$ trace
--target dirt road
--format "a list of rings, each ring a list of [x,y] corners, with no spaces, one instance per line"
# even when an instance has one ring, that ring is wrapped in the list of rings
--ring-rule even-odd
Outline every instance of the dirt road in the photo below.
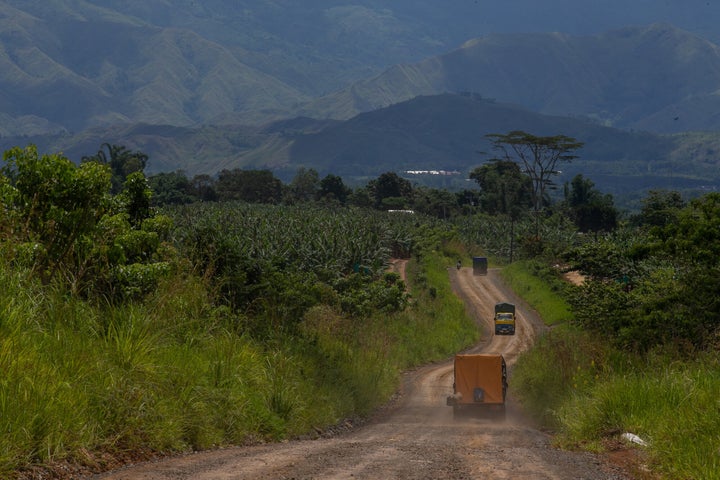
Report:
[[[402,480],[429,479],[624,479],[628,477],[600,457],[589,454],[560,451],[551,447],[548,436],[531,425],[509,398],[508,418],[504,421],[476,418],[453,419],[452,408],[445,406],[446,396],[452,393],[452,362],[428,366],[407,374],[400,397],[396,404],[367,424],[334,437],[229,449],[190,455],[136,466],[92,478],[107,480],[165,480],[188,479],[202,480],[241,479],[398,479]],[[513,336],[496,337],[486,327],[483,342],[473,350],[503,353],[510,369],[522,351],[532,344],[542,327],[541,321],[503,286],[494,269],[486,276],[474,276],[471,268],[449,270],[454,289],[467,303],[469,311],[479,322],[491,322],[494,303],[509,301],[517,304],[517,333]]]

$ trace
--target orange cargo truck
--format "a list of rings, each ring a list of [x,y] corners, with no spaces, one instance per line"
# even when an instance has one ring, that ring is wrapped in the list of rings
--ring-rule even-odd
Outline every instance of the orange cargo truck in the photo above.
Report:
[[[454,373],[453,394],[447,397],[447,405],[452,407],[455,415],[465,412],[469,413],[473,412],[487,414],[497,413],[503,418],[505,414],[505,403],[507,388],[507,371],[504,357],[499,354],[457,354],[454,360]]]

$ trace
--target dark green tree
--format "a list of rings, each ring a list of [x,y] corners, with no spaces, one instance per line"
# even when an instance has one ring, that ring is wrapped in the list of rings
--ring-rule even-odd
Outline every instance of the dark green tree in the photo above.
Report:
[[[369,181],[367,187],[373,198],[375,207],[380,209],[391,208],[407,208],[412,201],[413,189],[410,181],[399,176],[393,172],[387,172],[382,174],[376,179]]]
[[[348,197],[348,203],[355,206],[359,207],[368,208],[373,208],[374,204],[373,196],[371,192],[367,186],[359,187],[352,191]]]
[[[481,192],[476,189],[464,189],[464,190],[456,192],[457,200],[458,203],[462,208],[464,212],[469,213],[474,212],[481,203]]]
[[[662,227],[676,222],[680,211],[687,205],[678,191],[651,190],[642,201],[642,207],[640,213],[633,219],[635,224],[650,227]]]
[[[110,172],[108,166],[93,162],[77,165],[59,154],[39,156],[36,146],[31,145],[23,149],[16,147],[4,153],[5,166],[1,169],[4,176],[0,178],[0,193],[2,221],[11,244],[16,247],[16,255],[32,267],[43,282],[49,282],[62,270],[72,270],[72,265],[77,264],[78,242],[94,233],[98,222],[109,211]]]
[[[273,175],[271,171],[267,170],[250,170],[235,169],[231,170],[224,170],[219,173],[217,182],[215,186],[219,201],[228,201],[239,200],[251,203],[279,203],[282,198],[282,182]]]
[[[473,170],[470,174],[470,178],[476,181],[480,187],[480,205],[482,210],[492,215],[506,215],[510,220],[509,258],[512,262],[515,250],[515,222],[532,207],[532,188],[531,179],[523,173],[519,165],[514,161],[499,159],[493,159],[492,161]]]
[[[192,193],[190,181],[182,171],[165,173],[159,173],[148,178],[148,183],[153,193],[152,199],[154,205],[158,206],[167,205],[177,205],[191,203],[197,199]]]
[[[447,190],[423,187],[419,187],[415,189],[414,196],[413,210],[435,217],[445,219],[452,217],[459,211],[458,197]]]
[[[111,193],[116,194],[122,190],[125,181],[131,173],[144,171],[148,160],[148,156],[141,152],[135,152],[130,150],[123,146],[107,143],[103,143],[97,153],[92,156],[85,156],[81,158],[81,162],[97,162],[110,167],[112,176],[111,179]]]
[[[612,231],[616,228],[619,214],[614,205],[612,196],[608,194],[603,195],[600,191],[596,189],[592,181],[579,174],[574,177],[570,183],[564,186],[565,200],[570,216],[580,231],[585,233],[590,232]]]
[[[720,287],[720,193],[711,193],[691,201],[685,208],[676,209],[678,197],[671,196],[673,222],[666,223],[667,216],[653,217],[664,226],[655,225],[650,229],[636,227],[624,238],[616,233],[574,249],[572,263],[593,277],[571,301],[575,319],[584,326],[606,336],[620,346],[634,349],[641,352],[663,344],[690,345],[696,348],[717,348],[717,334],[720,330],[720,298],[716,293]],[[632,281],[628,284],[621,277],[628,273]],[[652,208],[652,212],[665,211],[664,208]]]
[[[129,221],[134,228],[139,228],[144,220],[152,215],[150,207],[152,195],[152,191],[145,176],[142,172],[138,171],[129,174],[125,182],[124,187],[118,196],[122,205],[122,209],[127,213]]]
[[[320,181],[318,172],[312,168],[308,169],[302,167],[297,170],[295,175],[288,186],[288,199],[291,203],[298,202],[304,203],[312,201],[317,198],[320,186]]]
[[[686,263],[711,267],[720,266],[720,193],[711,193],[693,200],[683,209],[676,212],[674,221],[665,225],[662,229],[655,230],[656,235],[664,242],[664,250],[670,257],[683,259]]]
[[[710,346],[715,341],[711,332],[720,332],[720,298],[717,294],[720,283],[720,193],[710,193],[690,201],[683,209],[676,210],[679,198],[674,194],[663,197],[670,202],[661,202],[670,207],[652,210],[657,213],[664,212],[665,216],[661,214],[653,217],[657,223],[666,223],[663,227],[655,226],[651,233],[659,239],[662,250],[653,252],[675,265],[672,279],[679,284],[676,304],[664,303],[658,310],[676,313],[670,316],[674,322],[685,328],[683,338],[689,338],[695,345]],[[659,291],[657,297],[667,296],[667,292]]]
[[[150,208],[150,192],[144,174],[138,170],[128,175],[123,190],[116,196],[110,195],[110,170],[108,165],[93,161],[76,164],[59,154],[39,156],[35,145],[24,149],[14,148],[5,152],[0,187],[0,243],[10,247],[4,252],[15,264],[27,267],[44,283],[52,282],[67,287],[70,292],[109,300],[140,296],[150,292],[169,267],[160,250],[161,243],[167,240],[171,226],[170,218],[154,215]],[[162,252],[170,252],[173,248],[166,244]]]
[[[319,198],[325,200],[335,200],[342,204],[346,203],[352,190],[345,186],[341,177],[329,174],[320,181],[320,189],[318,193]]]
[[[532,207],[531,184],[530,178],[524,174],[516,162],[505,160],[494,160],[472,170],[469,177],[478,183],[480,187],[480,205],[483,211],[492,215],[504,214],[517,218],[521,212],[528,210]]]
[[[189,193],[195,198],[201,201],[217,201],[218,197],[215,186],[216,182],[210,175],[204,174],[199,174],[194,176],[190,182],[189,189]]]

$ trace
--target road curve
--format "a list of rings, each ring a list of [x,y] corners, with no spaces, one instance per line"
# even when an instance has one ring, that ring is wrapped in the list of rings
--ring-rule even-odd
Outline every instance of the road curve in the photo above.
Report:
[[[402,392],[396,404],[365,425],[333,437],[226,449],[171,458],[124,468],[115,472],[89,477],[98,480],[168,480],[191,479],[198,480],[329,479],[389,479],[408,480],[429,479],[572,479],[601,480],[630,478],[601,457],[590,454],[557,450],[550,445],[550,437],[532,425],[509,398],[508,418],[503,421],[479,418],[454,419],[451,408],[445,405],[445,399],[452,391],[452,360],[427,366],[406,374]],[[484,328],[483,341],[471,350],[503,353],[510,368],[510,383],[512,383],[512,366],[520,353],[529,347],[543,328],[541,320],[503,285],[496,270],[491,269],[487,276],[474,276],[471,268],[453,269],[448,270],[455,291],[466,303],[468,311]],[[493,315],[494,303],[508,301],[517,305],[517,333],[513,336],[494,336],[488,327]]]

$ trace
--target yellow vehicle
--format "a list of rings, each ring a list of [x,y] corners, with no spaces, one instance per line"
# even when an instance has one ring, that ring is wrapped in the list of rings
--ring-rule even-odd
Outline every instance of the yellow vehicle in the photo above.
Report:
[[[497,413],[504,418],[505,412],[505,402],[507,390],[507,371],[504,357],[500,354],[457,354],[454,360],[454,373],[453,394],[447,397],[446,404],[453,407],[453,412],[456,416],[463,412],[487,413]]]
[[[495,307],[494,326],[496,335],[502,334],[515,335],[515,305],[508,303],[497,303]]]

